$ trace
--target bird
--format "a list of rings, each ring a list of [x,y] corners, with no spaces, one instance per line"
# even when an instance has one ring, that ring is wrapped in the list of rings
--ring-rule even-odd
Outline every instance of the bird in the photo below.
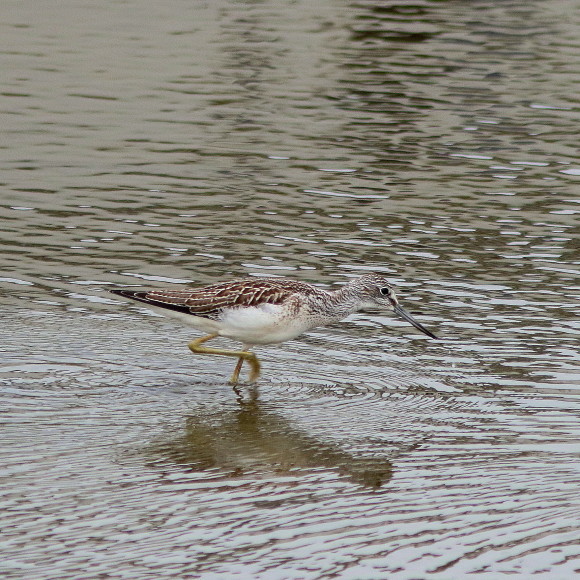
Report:
[[[229,382],[233,385],[238,385],[243,362],[247,362],[250,367],[249,382],[254,384],[260,376],[261,366],[257,356],[251,349],[256,346],[283,342],[293,339],[314,328],[337,322],[358,311],[377,307],[392,311],[431,338],[439,339],[400,305],[393,287],[383,275],[376,273],[366,273],[349,281],[335,290],[328,290],[305,282],[284,278],[251,278],[228,281],[197,288],[177,289],[155,289],[137,290],[133,288],[116,288],[109,290],[114,294],[143,303],[153,310],[178,319],[206,334],[193,340],[187,345],[193,353],[229,356],[239,358]],[[204,344],[218,337],[225,337],[242,343],[241,351],[210,347]]]

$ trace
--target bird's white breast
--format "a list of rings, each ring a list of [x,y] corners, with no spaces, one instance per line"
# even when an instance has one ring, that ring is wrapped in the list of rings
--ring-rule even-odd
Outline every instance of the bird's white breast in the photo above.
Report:
[[[152,310],[170,318],[176,319],[203,332],[210,334],[216,334],[250,345],[278,343],[293,339],[306,331],[329,321],[314,315],[300,303],[298,299],[291,299],[283,305],[264,303],[257,306],[226,308],[217,319],[202,317],[187,313],[170,310],[152,305],[146,305]]]
[[[295,316],[284,306],[266,303],[258,306],[226,309],[221,316],[221,328],[218,334],[249,344],[265,344],[281,342],[292,339],[316,325],[308,316]]]

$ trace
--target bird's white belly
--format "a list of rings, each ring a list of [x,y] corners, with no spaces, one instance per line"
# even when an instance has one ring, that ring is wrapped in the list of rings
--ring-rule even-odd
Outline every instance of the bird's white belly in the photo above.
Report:
[[[285,309],[278,305],[268,304],[263,304],[256,307],[237,308],[225,310],[221,317],[221,327],[219,331],[220,335],[240,341],[246,344],[264,344],[277,343],[292,339],[316,325],[309,316],[293,316]]]
[[[208,334],[216,334],[250,345],[278,343],[295,338],[304,332],[318,325],[322,322],[308,312],[300,311],[297,315],[278,305],[265,303],[255,307],[231,308],[224,310],[220,318],[216,319],[205,318],[182,312],[170,310],[152,305],[146,305],[150,309],[167,317],[179,320],[184,323]]]

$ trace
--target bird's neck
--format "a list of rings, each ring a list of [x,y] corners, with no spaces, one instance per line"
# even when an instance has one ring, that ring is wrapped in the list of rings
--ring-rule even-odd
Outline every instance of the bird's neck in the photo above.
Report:
[[[337,290],[328,292],[329,308],[331,316],[337,321],[341,320],[352,314],[360,309],[360,302],[357,296],[352,291],[348,284]]]

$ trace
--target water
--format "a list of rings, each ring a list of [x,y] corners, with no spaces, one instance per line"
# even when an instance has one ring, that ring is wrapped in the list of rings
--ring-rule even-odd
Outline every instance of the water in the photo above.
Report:
[[[580,16],[572,2],[280,2],[61,2],[52,6],[6,0],[2,5],[2,190],[0,196],[3,343],[1,349],[2,475],[0,486],[3,578],[264,578],[271,579],[523,577],[570,578],[579,572],[579,463],[578,182],[577,131]],[[226,383],[233,360],[192,356],[186,347],[192,331],[106,293],[109,286],[205,284],[238,276],[276,275],[330,286],[372,269],[389,275],[406,307],[446,342],[432,341],[387,313],[362,313],[335,327],[316,330],[295,341],[259,349],[264,374],[258,388],[233,391]]]

